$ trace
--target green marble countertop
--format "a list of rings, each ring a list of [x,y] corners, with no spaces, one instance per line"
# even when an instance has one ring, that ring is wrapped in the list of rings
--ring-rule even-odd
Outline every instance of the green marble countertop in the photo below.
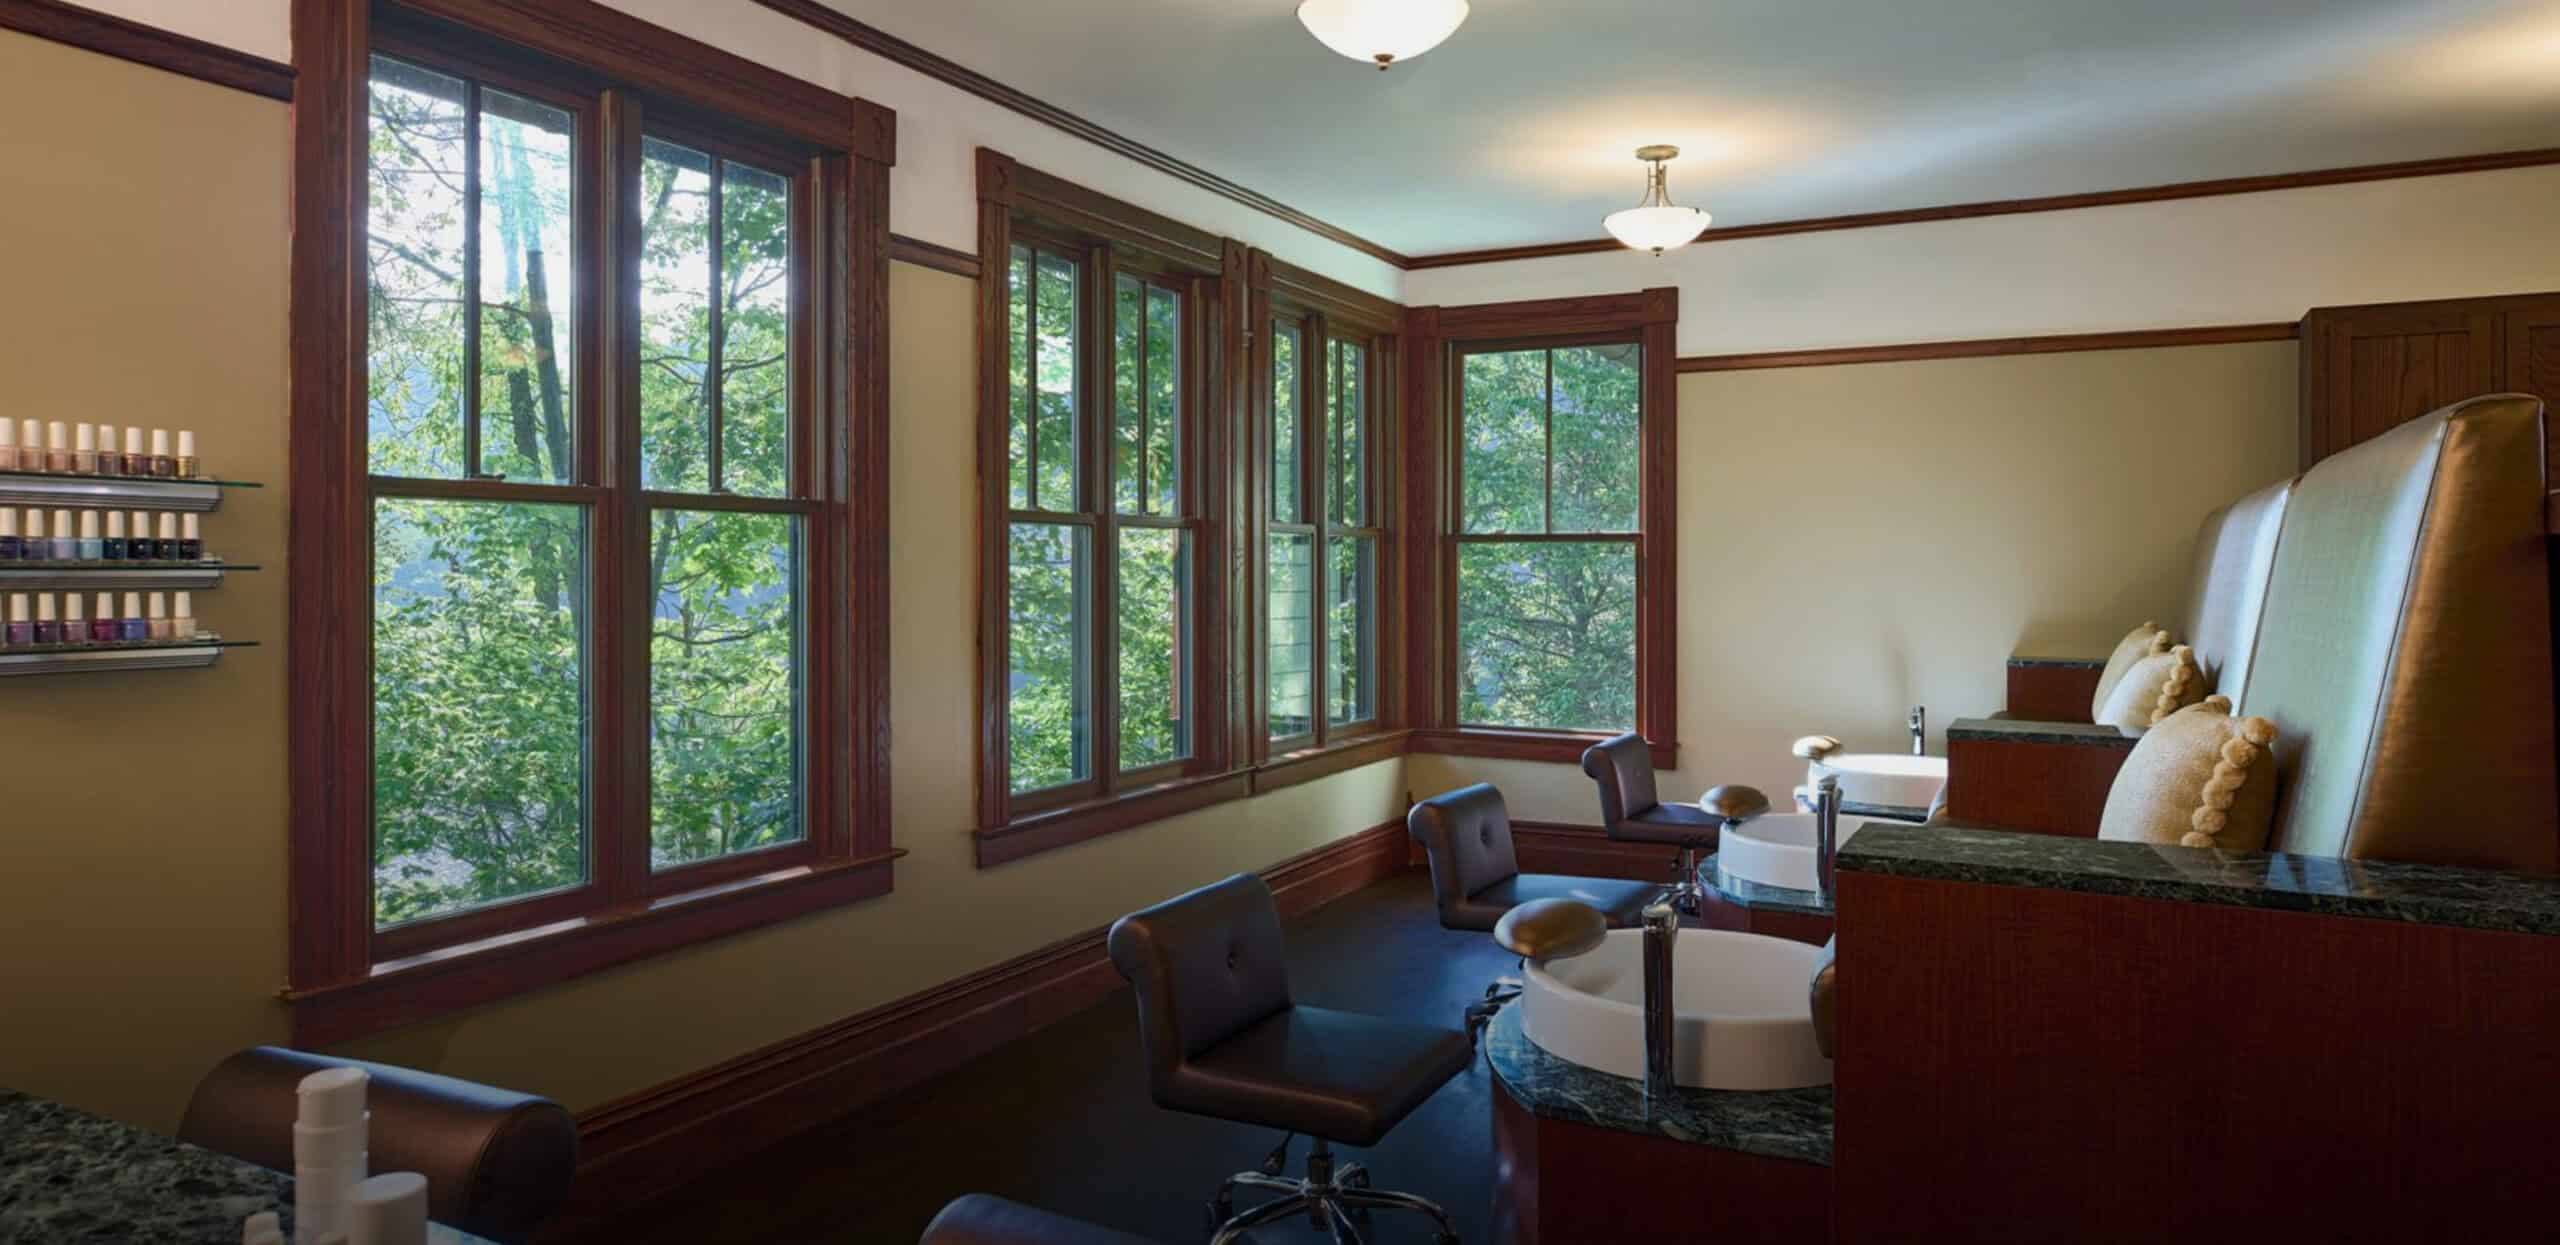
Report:
[[[1872,822],[1839,850],[1836,868],[1851,872],[2260,908],[2539,935],[2560,935],[2560,879],[2430,865],[2279,853],[2244,853],[1955,827],[1920,828]]]
[[[1956,719],[1947,726],[1947,738],[1951,741],[2033,742],[2130,750],[2141,738],[2112,725],[2042,721],[2001,717]]]
[[[1763,1092],[1681,1089],[1660,1109],[1647,1106],[1641,1081],[1592,1070],[1549,1054],[1525,1037],[1519,1003],[1499,1011],[1483,1038],[1487,1059],[1502,1088],[1523,1106],[1540,1117],[1792,1161],[1828,1166],[1832,1160],[1833,1092],[1830,1086]]]
[[[292,1221],[293,1180],[287,1175],[38,1097],[0,1087],[0,1235],[0,1241],[150,1243],[154,1245],[238,1245],[244,1218],[260,1211],[278,1211],[289,1235]],[[489,1245],[480,1239],[439,1225],[430,1227],[430,1245]]]

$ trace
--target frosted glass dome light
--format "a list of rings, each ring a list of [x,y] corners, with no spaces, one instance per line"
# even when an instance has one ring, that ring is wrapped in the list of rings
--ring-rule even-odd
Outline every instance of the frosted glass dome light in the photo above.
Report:
[[[1706,211],[1674,204],[1668,195],[1666,163],[1678,155],[1678,148],[1664,144],[1637,149],[1637,158],[1652,164],[1646,194],[1638,206],[1609,214],[1603,222],[1610,235],[1631,248],[1651,251],[1655,256],[1686,245],[1703,233],[1712,219]]]
[[[1467,0],[1303,0],[1296,11],[1301,22],[1322,44],[1348,58],[1375,63],[1382,72],[1398,61],[1420,56],[1449,38],[1469,15]]]

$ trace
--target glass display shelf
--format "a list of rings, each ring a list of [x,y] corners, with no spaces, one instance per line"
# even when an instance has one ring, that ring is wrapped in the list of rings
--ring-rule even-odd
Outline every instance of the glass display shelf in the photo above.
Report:
[[[115,561],[32,561],[0,562],[0,591],[64,590],[95,591],[119,590],[209,590],[219,587],[226,572],[257,571],[260,566],[211,560],[187,561],[123,560]]]
[[[0,648],[0,677],[71,673],[197,668],[213,665],[227,649],[254,647],[258,642],[202,635],[185,640],[107,645],[76,645],[20,646]]]
[[[187,480],[0,471],[0,504],[52,508],[134,509],[209,512],[218,508],[225,490],[261,488],[260,483],[206,478]]]

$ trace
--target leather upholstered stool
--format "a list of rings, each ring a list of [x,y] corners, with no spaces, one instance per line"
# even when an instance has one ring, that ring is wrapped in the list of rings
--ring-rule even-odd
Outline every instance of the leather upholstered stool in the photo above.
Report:
[[[1667,894],[1684,915],[1698,913],[1698,854],[1716,848],[1725,819],[1692,805],[1660,802],[1649,747],[1641,735],[1628,732],[1592,745],[1581,756],[1582,769],[1598,786],[1604,832],[1609,838],[1621,841],[1656,844],[1676,849],[1675,880]]]
[[[415,1171],[427,1177],[430,1218],[441,1224],[509,1245],[530,1240],[561,1206],[576,1170],[578,1133],[569,1112],[549,1099],[396,1066],[261,1045],[229,1056],[197,1084],[176,1135],[183,1141],[281,1172],[294,1171],[293,1126],[299,1112],[297,1084],[312,1072],[339,1067],[359,1067],[368,1073],[370,1167],[376,1172]]]
[[[1282,1179],[1289,1139],[1284,1138],[1262,1170],[1228,1177],[1210,1207],[1219,1225],[1212,1245],[1221,1245],[1249,1227],[1302,1212],[1317,1226],[1357,1234],[1350,1225],[1370,1208],[1418,1211],[1432,1217],[1445,1244],[1457,1241],[1443,1210],[1418,1196],[1372,1189],[1361,1164],[1334,1165],[1331,1144],[1370,1147],[1472,1061],[1468,1040],[1456,1030],[1300,1005],[1291,996],[1277,906],[1267,885],[1255,875],[1241,874],[1121,918],[1108,933],[1108,950],[1117,971],[1135,987],[1151,1099],[1167,1109],[1307,1135],[1313,1140],[1304,1180]],[[1281,1193],[1282,1197],[1235,1214],[1232,1194],[1238,1186]]]
[[[1424,849],[1431,874],[1435,905],[1443,928],[1490,933],[1505,914],[1525,903],[1545,899],[1572,900],[1597,909],[1612,928],[1631,927],[1658,887],[1651,883],[1569,875],[1522,873],[1518,869],[1507,808],[1498,789],[1489,784],[1475,784],[1423,800],[1408,811],[1408,833]],[[1467,1007],[1466,1024],[1471,1039],[1480,1033],[1500,1007],[1519,995],[1519,978],[1503,977],[1488,985],[1483,999]]]

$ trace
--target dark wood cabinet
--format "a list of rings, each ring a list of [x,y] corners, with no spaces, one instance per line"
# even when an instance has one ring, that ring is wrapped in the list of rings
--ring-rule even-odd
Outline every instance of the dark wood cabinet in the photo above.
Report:
[[[2303,467],[2457,400],[2492,392],[2522,391],[2560,403],[2560,293],[2313,309],[2302,321],[2301,451]]]

